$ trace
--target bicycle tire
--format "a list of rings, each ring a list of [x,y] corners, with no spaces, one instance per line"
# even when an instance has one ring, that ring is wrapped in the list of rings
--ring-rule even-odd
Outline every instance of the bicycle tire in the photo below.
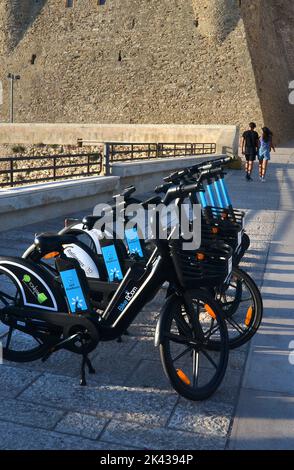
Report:
[[[253,279],[242,269],[235,267],[233,269],[232,276],[236,278],[240,282],[242,282],[242,286],[245,286],[251,296],[252,304],[248,306],[247,311],[244,307],[244,324],[242,327],[238,324],[243,331],[243,333],[234,338],[231,333],[231,329],[236,321],[240,306],[243,301],[242,296],[238,300],[239,305],[235,305],[233,313],[231,309],[227,313],[224,303],[219,300],[228,328],[229,344],[230,349],[235,349],[240,347],[247,343],[256,333],[262,321],[263,313],[263,300],[259,289]],[[243,313],[240,311],[240,317],[242,318]]]
[[[219,306],[212,296],[206,292],[201,290],[193,290],[191,294],[194,303],[196,300],[198,306],[200,301],[202,305],[210,307],[214,314],[219,326],[220,346],[218,350],[219,356],[219,360],[215,372],[210,380],[196,389],[195,384],[194,355],[196,354],[193,349],[192,370],[190,377],[194,381],[191,388],[191,381],[186,373],[181,370],[176,368],[174,363],[176,359],[172,357],[171,344],[172,340],[169,339],[170,333],[174,319],[177,318],[183,307],[183,299],[175,295],[173,297],[172,302],[167,302],[167,307],[163,310],[161,324],[162,337],[160,343],[160,355],[163,368],[173,388],[182,396],[193,401],[199,401],[207,399],[217,390],[223,379],[227,368],[229,347],[226,324]],[[200,348],[197,361],[198,365],[197,380],[196,385],[198,385],[199,379],[200,362],[208,358],[206,355],[209,350],[203,342],[202,345],[198,345]],[[207,374],[209,369],[203,367],[203,371]],[[178,332],[183,334],[183,331]]]

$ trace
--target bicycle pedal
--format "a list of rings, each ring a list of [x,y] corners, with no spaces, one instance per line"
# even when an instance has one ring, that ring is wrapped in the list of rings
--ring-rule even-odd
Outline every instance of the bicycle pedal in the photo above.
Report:
[[[87,386],[87,384],[86,380],[81,379],[80,382],[80,386]]]

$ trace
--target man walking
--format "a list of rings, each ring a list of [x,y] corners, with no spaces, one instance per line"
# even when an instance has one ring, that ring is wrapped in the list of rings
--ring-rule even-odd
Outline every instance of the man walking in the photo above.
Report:
[[[246,177],[247,181],[252,181],[251,175],[253,167],[253,163],[255,160],[258,153],[259,143],[259,134],[255,131],[256,125],[253,121],[249,125],[249,129],[243,133],[242,140],[242,154],[245,155],[246,160],[246,164],[245,168],[246,172]]]

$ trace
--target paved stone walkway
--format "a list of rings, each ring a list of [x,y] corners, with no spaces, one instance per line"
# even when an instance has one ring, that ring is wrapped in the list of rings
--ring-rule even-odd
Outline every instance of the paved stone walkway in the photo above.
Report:
[[[293,314],[294,300],[294,147],[279,149],[279,153],[274,159],[274,164],[271,168],[271,177],[265,185],[265,191],[267,199],[266,207],[273,209],[267,212],[268,221],[273,216],[274,225],[261,225],[259,232],[259,238],[270,239],[271,243],[266,247],[266,269],[262,289],[265,311],[262,325],[258,333],[251,342],[250,349],[237,407],[229,448],[237,449],[294,450],[294,318]]]
[[[257,387],[253,392],[255,381],[261,384],[265,366],[271,370],[271,357],[266,358],[264,345],[259,346],[260,338],[264,338],[264,332],[279,328],[281,341],[286,331],[291,335],[291,316],[288,310],[283,310],[283,323],[269,322],[268,311],[261,332],[251,348],[245,375],[244,370],[249,347],[244,347],[230,354],[229,366],[223,383],[214,396],[206,402],[193,403],[179,397],[171,388],[162,370],[158,351],[153,346],[154,329],[164,294],[163,289],[154,300],[140,314],[130,329],[130,336],[124,337],[123,343],[112,342],[100,345],[92,356],[97,373],[88,379],[88,387],[83,388],[78,385],[80,357],[67,352],[60,352],[54,355],[44,364],[40,362],[24,364],[6,363],[0,367],[0,449],[221,449],[239,447],[244,435],[253,436],[252,430],[242,424],[244,408],[241,404],[249,401],[248,416],[253,418],[259,409],[255,394],[264,395],[262,388]],[[259,182],[247,183],[242,172],[231,172],[227,177],[235,206],[246,209],[248,230],[252,241],[250,249],[242,265],[261,286],[267,264],[267,272],[263,289],[266,296],[266,305],[272,312],[280,306],[280,297],[291,308],[286,292],[288,280],[281,280],[275,284],[281,265],[285,271],[283,275],[292,274],[291,264],[294,259],[289,245],[285,254],[276,255],[275,261],[269,257],[278,246],[271,241],[281,238],[277,227],[284,226],[288,235],[291,227],[284,211],[291,207],[293,191],[287,196],[284,190],[283,209],[279,211],[280,191],[286,184],[291,185],[291,166],[287,165],[288,157],[275,158],[275,163],[271,165],[268,182],[263,185]],[[60,219],[0,234],[0,254],[7,255],[21,254],[31,242],[35,232],[60,229],[62,223]],[[287,364],[287,356],[277,354],[275,374],[283,361]],[[271,334],[272,350],[277,338]],[[261,349],[266,361],[260,364]]]

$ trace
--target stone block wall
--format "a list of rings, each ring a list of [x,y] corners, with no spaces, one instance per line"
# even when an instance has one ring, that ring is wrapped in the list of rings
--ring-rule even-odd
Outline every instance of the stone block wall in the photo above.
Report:
[[[281,1],[261,0],[105,0],[101,6],[99,0],[73,0],[73,7],[66,7],[66,0],[3,0],[0,4],[0,76],[4,85],[4,104],[0,108],[0,120],[7,122],[9,111],[7,72],[19,73],[22,79],[15,85],[15,120],[19,122],[72,122],[182,124],[229,124],[247,126],[249,120],[255,119],[260,126],[265,123],[274,129],[279,140],[290,138],[294,129],[293,109],[287,103],[287,87],[290,74],[284,46],[291,55],[291,48],[286,44],[287,30],[291,33],[289,19],[294,9],[291,0],[283,1],[283,15],[278,8]]]

